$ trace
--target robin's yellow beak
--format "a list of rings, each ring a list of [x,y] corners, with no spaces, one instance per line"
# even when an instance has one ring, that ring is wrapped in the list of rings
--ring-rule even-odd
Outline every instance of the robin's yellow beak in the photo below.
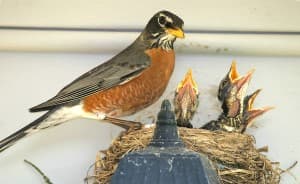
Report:
[[[173,28],[168,28],[166,29],[166,33],[173,35],[178,38],[184,38],[185,36],[183,30],[180,28],[177,27]]]

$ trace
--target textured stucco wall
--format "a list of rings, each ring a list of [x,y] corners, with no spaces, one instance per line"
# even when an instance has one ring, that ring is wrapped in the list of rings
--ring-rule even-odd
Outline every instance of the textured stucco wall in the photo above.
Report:
[[[299,112],[300,106],[300,90],[298,86],[300,79],[300,58],[272,57],[211,56],[207,55],[177,55],[176,68],[164,96],[155,104],[132,117],[127,118],[139,120],[150,121],[148,117],[157,113],[162,99],[167,98],[172,99],[174,89],[189,67],[193,68],[194,74],[200,89],[200,105],[193,123],[198,126],[211,119],[217,118],[220,108],[215,96],[218,83],[228,70],[232,59],[236,59],[240,73],[244,73],[252,67],[256,68],[249,90],[249,93],[258,88],[264,88],[255,103],[255,107],[269,105],[276,106],[276,108],[257,119],[255,124],[258,128],[251,128],[246,132],[255,136],[258,148],[267,144],[270,150],[268,155],[271,160],[281,162],[283,168],[287,168],[296,160],[300,160]],[[13,184],[24,183],[42,183],[38,175],[22,161],[28,159],[37,165],[51,178],[54,183],[82,183],[89,166],[94,162],[97,150],[105,149],[119,132],[120,128],[108,124],[90,120],[79,119],[65,124],[36,134],[20,142],[0,155],[0,183],[9,183]],[[27,124],[39,116],[39,114],[29,113],[27,109],[55,95],[57,91],[76,77],[109,58],[112,55],[80,54],[62,54],[55,53],[51,54],[35,53],[0,53],[0,100],[1,104],[0,111],[0,140],[11,133]],[[296,183],[291,176],[285,175],[282,184]],[[299,177],[300,167],[296,166],[292,172]]]

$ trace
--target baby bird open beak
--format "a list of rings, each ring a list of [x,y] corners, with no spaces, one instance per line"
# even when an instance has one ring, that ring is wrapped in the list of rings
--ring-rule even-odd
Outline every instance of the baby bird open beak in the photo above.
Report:
[[[222,106],[224,113],[229,117],[234,117],[243,112],[243,101],[246,95],[246,92],[253,73],[254,71],[254,69],[252,69],[245,75],[238,78],[234,80],[226,94],[224,99],[225,101]]]
[[[239,74],[237,70],[236,61],[234,61],[236,60],[232,61],[231,67],[229,72],[228,75],[229,78],[232,83],[235,79],[239,78],[240,75]]]
[[[192,118],[198,106],[198,102],[199,92],[198,87],[194,79],[193,78],[192,71],[193,70],[189,69],[183,80],[179,83],[176,89],[175,97],[174,101],[175,107],[175,112],[178,126],[182,126],[192,128],[190,121]]]
[[[243,97],[245,97],[246,91],[247,89],[253,74],[255,70],[253,69],[251,69],[246,75],[238,78],[233,81],[233,85],[236,86],[238,93],[241,93],[238,95],[243,95]]]
[[[224,100],[227,93],[229,89],[232,85],[234,81],[240,77],[240,76],[237,70],[236,61],[232,61],[232,63],[230,69],[226,75],[221,81],[219,85],[218,94],[218,98],[221,102],[222,104]]]
[[[253,105],[256,98],[261,91],[261,89],[259,89],[257,90],[251,94],[245,97],[244,102],[244,110],[243,115],[245,123],[244,128],[242,131],[242,133],[249,127],[252,125],[253,120],[270,110],[274,109],[276,107],[268,106],[260,108],[253,108]]]

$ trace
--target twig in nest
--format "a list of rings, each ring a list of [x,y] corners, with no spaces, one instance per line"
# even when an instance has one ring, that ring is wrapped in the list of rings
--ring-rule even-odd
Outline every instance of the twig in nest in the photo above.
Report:
[[[298,161],[295,161],[291,166],[281,172],[281,174],[285,172],[288,172],[292,169],[297,165]]]
[[[289,174],[293,177],[296,182],[300,184],[300,182],[294,174],[290,172],[292,168],[293,169],[298,163],[298,161],[295,161],[291,166],[284,170],[281,170],[280,174],[288,173]]]
[[[35,165],[29,161],[25,159],[24,162],[28,164],[34,168],[43,178],[46,184],[53,184],[47,176]]]
[[[95,178],[97,177],[94,175],[89,175],[90,170],[94,167],[96,167],[96,166],[99,161],[97,159],[97,161],[90,165],[87,171],[87,175],[84,179],[84,182],[87,184],[89,184],[89,181],[92,180],[93,184],[97,184],[98,182],[97,183]]]
[[[257,149],[258,152],[268,152],[268,146],[264,146],[262,147]]]

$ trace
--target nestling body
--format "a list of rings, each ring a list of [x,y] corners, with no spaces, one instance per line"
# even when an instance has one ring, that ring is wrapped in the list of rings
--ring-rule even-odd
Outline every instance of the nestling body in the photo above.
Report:
[[[190,121],[191,121],[196,111],[199,104],[199,92],[198,87],[196,82],[193,78],[192,71],[193,70],[189,69],[183,80],[179,83],[175,92],[174,104],[175,108],[175,113],[176,117],[177,125],[183,127],[193,128],[193,126]]]

